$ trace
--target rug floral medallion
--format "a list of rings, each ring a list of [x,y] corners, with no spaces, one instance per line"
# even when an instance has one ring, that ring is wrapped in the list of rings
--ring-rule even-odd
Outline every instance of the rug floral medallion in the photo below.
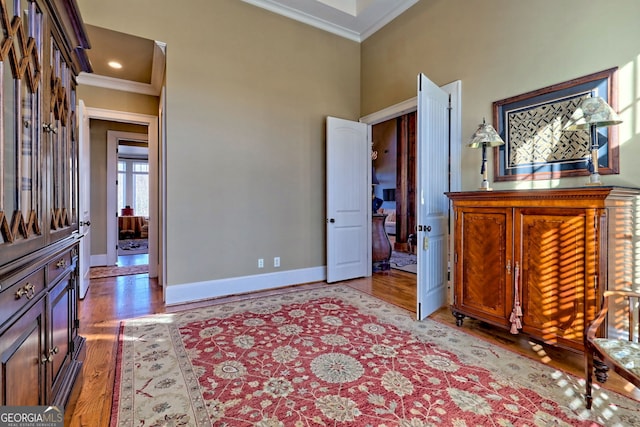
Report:
[[[417,321],[407,312],[355,290],[340,285],[307,291],[300,291],[224,304],[173,314],[156,315],[122,322],[111,426],[165,426],[404,426],[627,426],[640,425],[639,403],[600,388],[595,391],[593,410],[587,411],[584,406],[583,380],[474,337],[458,329],[431,320]]]

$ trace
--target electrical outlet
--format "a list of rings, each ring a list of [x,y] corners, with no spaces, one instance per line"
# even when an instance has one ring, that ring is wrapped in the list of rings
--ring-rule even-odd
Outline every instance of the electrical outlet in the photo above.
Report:
[[[274,267],[280,267],[280,257],[274,257]]]
[[[258,268],[264,268],[264,259],[260,258],[259,260],[258,258]]]

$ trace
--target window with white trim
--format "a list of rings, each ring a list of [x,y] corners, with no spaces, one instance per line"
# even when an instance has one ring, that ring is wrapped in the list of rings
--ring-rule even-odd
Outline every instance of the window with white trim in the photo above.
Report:
[[[128,206],[134,209],[134,215],[149,217],[149,166],[147,160],[137,159],[119,158],[118,163],[118,187],[117,191],[118,197],[118,213],[123,208]]]

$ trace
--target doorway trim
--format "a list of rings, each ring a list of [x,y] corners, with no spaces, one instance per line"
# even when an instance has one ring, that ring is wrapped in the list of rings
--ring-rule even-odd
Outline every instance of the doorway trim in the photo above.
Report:
[[[88,119],[95,119],[142,125],[147,127],[147,131],[149,154],[149,201],[150,205],[149,220],[149,278],[158,277],[158,270],[164,264],[164,260],[159,258],[159,243],[165,237],[160,234],[159,221],[159,159],[158,128],[158,117],[149,115],[96,108],[86,107]],[[111,214],[116,213],[115,209],[112,213],[108,213],[107,222],[113,221],[115,226],[116,216]],[[113,191],[113,197],[115,197],[115,185]],[[107,236],[107,243],[109,243],[109,233]],[[106,188],[107,194],[111,191]],[[112,234],[115,236],[115,227]],[[107,226],[107,233],[109,230],[109,226]],[[115,242],[113,246],[115,249]]]
[[[145,142],[148,146],[148,134],[109,130],[107,133],[107,183],[113,183],[117,182],[118,147],[121,140],[140,142]],[[106,189],[107,197],[107,265],[114,265],[117,261],[118,251],[117,246],[117,217],[118,213],[117,208],[117,192],[108,184]],[[116,216],[112,215],[115,211]]]

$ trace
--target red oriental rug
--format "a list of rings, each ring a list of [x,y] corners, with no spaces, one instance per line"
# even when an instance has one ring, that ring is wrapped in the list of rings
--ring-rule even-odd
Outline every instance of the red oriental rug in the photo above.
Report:
[[[429,320],[416,321],[405,311],[347,287],[333,286],[310,291],[300,291],[211,306],[173,314],[156,315],[122,322],[111,426],[294,426],[520,426],[623,426],[640,425],[639,403],[599,388],[594,397],[594,409],[587,411],[584,407],[582,380],[469,335],[462,330]]]

